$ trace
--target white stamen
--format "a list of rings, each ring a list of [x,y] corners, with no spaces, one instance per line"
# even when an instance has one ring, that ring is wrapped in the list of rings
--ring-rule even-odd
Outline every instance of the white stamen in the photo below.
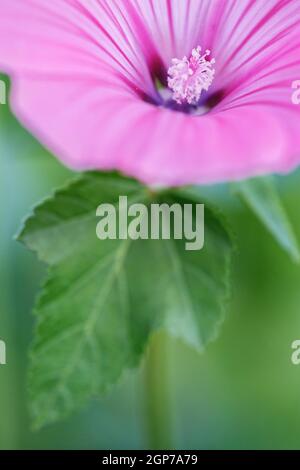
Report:
[[[215,75],[215,69],[212,67],[215,63],[215,59],[207,60],[211,53],[209,49],[201,56],[201,47],[193,48],[191,56],[189,59],[185,56],[180,60],[176,58],[172,59],[172,64],[168,71],[168,85],[173,93],[173,99],[179,104],[187,103],[191,105],[197,105],[200,99],[202,92],[208,90],[212,83]]]

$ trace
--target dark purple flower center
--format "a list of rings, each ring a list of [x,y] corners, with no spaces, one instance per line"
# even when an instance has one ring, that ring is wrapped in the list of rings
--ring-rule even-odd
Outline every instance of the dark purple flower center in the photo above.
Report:
[[[173,59],[170,67],[167,71],[159,59],[154,60],[150,69],[156,92],[155,98],[143,94],[144,101],[145,101],[157,106],[162,106],[175,111],[193,115],[202,115],[211,111],[224,97],[224,91],[211,92],[210,87],[213,81],[215,75],[215,71],[213,67],[215,60],[210,58],[210,51],[206,50],[204,54],[201,53],[201,48],[197,47],[192,52],[190,58],[184,57],[181,59]]]

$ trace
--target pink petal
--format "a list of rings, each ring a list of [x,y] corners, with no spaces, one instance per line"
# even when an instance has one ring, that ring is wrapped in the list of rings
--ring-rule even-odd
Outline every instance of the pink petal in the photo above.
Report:
[[[13,79],[12,108],[26,126],[67,165],[75,169],[118,169],[147,183],[172,185],[215,182],[247,177],[270,172],[287,172],[300,162],[300,109],[291,103],[291,82],[300,78],[300,11],[298,0],[137,0],[100,0],[87,2],[83,0],[0,0],[0,68],[10,73]],[[154,76],[161,67],[169,67],[172,57],[181,57],[197,45],[211,48],[216,61],[216,77],[212,91],[222,90],[225,98],[206,116],[191,116],[148,103],[158,98],[153,82]]]

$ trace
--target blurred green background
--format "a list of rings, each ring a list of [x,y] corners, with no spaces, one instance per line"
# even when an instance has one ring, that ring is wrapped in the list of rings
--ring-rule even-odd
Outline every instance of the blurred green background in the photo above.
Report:
[[[236,233],[238,248],[234,260],[234,277],[233,298],[229,308],[228,316],[217,341],[210,345],[205,354],[200,355],[177,341],[167,339],[169,404],[172,414],[173,442],[174,448],[193,449],[300,449],[300,368],[291,364],[291,342],[300,338],[300,267],[291,262],[247,208],[233,196],[218,196],[220,190],[213,188],[210,193],[223,209]],[[1,263],[0,278],[0,338],[6,341],[8,365],[0,367],[0,449],[135,449],[148,447],[144,400],[143,365],[140,370],[127,373],[109,395],[97,401],[66,421],[37,432],[31,432],[26,399],[26,375],[28,349],[33,335],[34,320],[31,311],[46,269],[31,253],[13,239],[22,219],[30,210],[34,204],[68,179],[72,173],[65,169],[24,130],[9,112],[8,106],[0,105],[0,203],[1,225],[0,248]],[[283,201],[300,241],[299,201],[300,197],[300,172],[277,180]],[[162,378],[158,377],[156,387],[159,393]]]

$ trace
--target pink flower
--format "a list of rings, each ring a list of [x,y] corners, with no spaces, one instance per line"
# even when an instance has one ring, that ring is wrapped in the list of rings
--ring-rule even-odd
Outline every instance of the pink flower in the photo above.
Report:
[[[13,81],[11,107],[22,122],[67,165],[75,169],[117,169],[150,184],[176,185],[190,183],[209,183],[247,177],[272,172],[287,172],[300,163],[300,108],[292,103],[292,82],[300,78],[300,0],[0,0],[0,68],[11,74]]]

